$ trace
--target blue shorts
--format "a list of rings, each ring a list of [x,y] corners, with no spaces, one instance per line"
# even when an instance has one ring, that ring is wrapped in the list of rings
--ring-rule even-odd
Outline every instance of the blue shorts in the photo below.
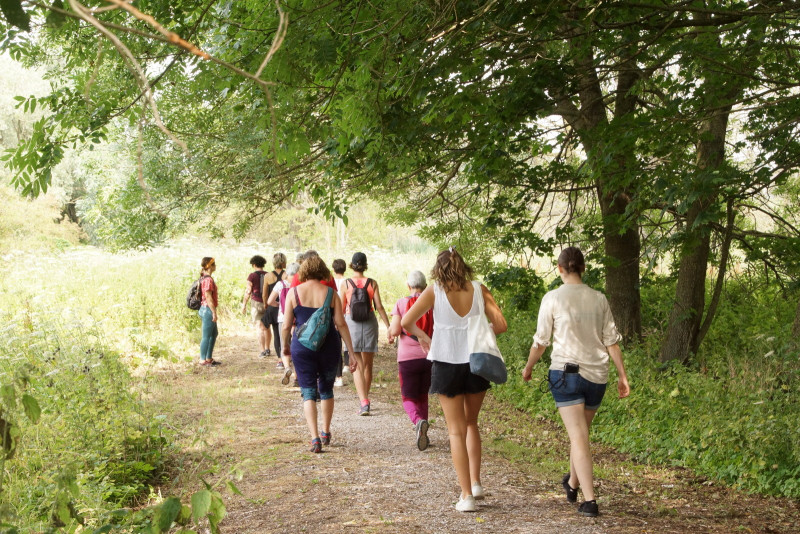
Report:
[[[560,370],[550,370],[548,376],[550,389],[557,407],[563,407],[581,404],[585,404],[585,409],[590,410],[596,410],[599,408],[606,390],[606,384],[599,384],[591,382],[581,377],[579,373],[566,373]]]

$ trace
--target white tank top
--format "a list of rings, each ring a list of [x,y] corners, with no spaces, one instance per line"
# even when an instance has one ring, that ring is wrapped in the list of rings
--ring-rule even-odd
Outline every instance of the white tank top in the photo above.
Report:
[[[456,364],[469,363],[468,330],[469,318],[479,313],[479,307],[477,299],[482,297],[480,282],[471,281],[474,289],[472,304],[468,313],[463,317],[457,314],[450,304],[444,289],[438,282],[434,282],[434,293],[435,299],[433,311],[434,323],[434,333],[432,337],[431,346],[427,359],[434,361]]]

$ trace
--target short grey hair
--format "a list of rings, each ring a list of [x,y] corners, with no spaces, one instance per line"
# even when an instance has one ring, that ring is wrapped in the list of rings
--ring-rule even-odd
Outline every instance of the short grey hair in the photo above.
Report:
[[[293,276],[299,271],[300,265],[298,262],[293,262],[286,268],[288,276]]]
[[[409,272],[407,280],[407,285],[411,288],[421,289],[425,289],[427,285],[425,275],[419,270]]]

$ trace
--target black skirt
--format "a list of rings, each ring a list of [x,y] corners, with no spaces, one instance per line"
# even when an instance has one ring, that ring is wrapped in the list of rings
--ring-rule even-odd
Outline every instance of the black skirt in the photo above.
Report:
[[[488,390],[491,386],[489,381],[475,374],[471,373],[469,363],[459,364],[454,364],[436,361],[433,361],[431,381],[430,394],[441,394],[451,398],[459,395],[480,393]]]

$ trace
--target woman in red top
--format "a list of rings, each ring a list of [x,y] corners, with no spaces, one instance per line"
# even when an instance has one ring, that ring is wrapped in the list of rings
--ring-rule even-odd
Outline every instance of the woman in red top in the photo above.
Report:
[[[201,365],[212,366],[220,365],[220,362],[213,359],[212,355],[216,339],[218,335],[217,320],[218,292],[217,287],[211,275],[215,272],[216,266],[214,258],[210,257],[204,257],[201,261],[201,292],[202,296],[201,307],[198,313],[202,320],[202,338],[200,346],[200,353]]]

